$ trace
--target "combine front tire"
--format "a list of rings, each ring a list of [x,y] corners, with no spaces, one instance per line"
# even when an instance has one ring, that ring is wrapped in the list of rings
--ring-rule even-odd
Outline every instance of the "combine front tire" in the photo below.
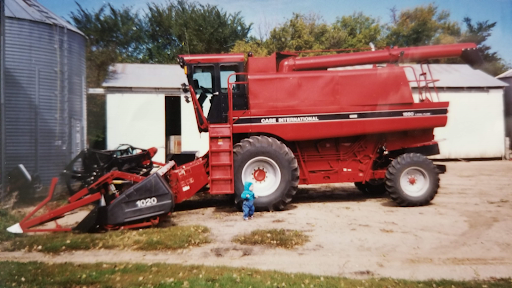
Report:
[[[403,207],[410,206],[420,206],[428,204],[435,196],[439,187],[439,177],[435,166],[429,159],[422,155],[417,153],[408,153],[402,155],[395,159],[389,166],[386,173],[386,188],[390,196],[398,205]]]
[[[286,145],[274,138],[263,136],[253,136],[235,145],[233,150],[234,156],[234,169],[236,201],[240,203],[240,196],[243,191],[245,181],[254,183],[254,194],[259,197],[253,202],[257,210],[282,210],[291,201],[297,190],[299,179],[299,170],[297,162],[292,152]]]

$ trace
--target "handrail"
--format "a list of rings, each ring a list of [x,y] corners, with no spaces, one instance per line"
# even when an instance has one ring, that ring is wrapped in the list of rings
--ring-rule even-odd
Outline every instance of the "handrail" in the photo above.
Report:
[[[208,131],[208,123],[206,117],[205,117],[202,109],[196,96],[196,95],[195,91],[193,87],[189,86],[190,91],[192,100],[193,101],[194,111],[196,118],[197,124],[202,133]],[[203,124],[200,123],[200,119],[202,120]]]
[[[409,83],[414,82],[416,83],[418,91],[419,99],[421,101],[430,100],[428,101],[435,102],[434,96],[432,98],[432,93],[430,88],[430,84],[432,84],[434,89],[435,95],[436,93],[437,102],[441,101],[440,100],[435,82],[439,82],[439,79],[433,79],[430,67],[427,63],[421,63],[420,66],[421,71],[419,75],[420,77],[416,74],[416,70],[411,66],[401,66],[404,68],[410,68],[412,72],[415,79],[413,80],[408,80]],[[427,65],[428,69],[428,73],[424,71],[423,65]],[[423,77],[423,79],[420,78]]]
[[[431,80],[430,84],[432,84],[438,101],[440,101],[440,100],[436,85],[435,86],[435,82],[436,82],[440,81],[437,79],[433,79],[432,74],[430,67],[431,66],[427,63],[422,63],[420,65],[423,72],[423,65],[426,64],[427,68],[428,68],[428,72],[430,76]],[[427,82],[426,85],[428,86]],[[428,90],[428,87],[427,88]]]
[[[233,93],[232,88],[233,84],[248,84],[248,81],[246,76],[246,81],[237,81],[231,82],[231,80],[230,80],[232,76],[243,75],[248,76],[248,73],[239,72],[237,73],[233,73],[229,75],[227,80],[228,84],[228,123],[231,127],[234,123],[232,114],[233,112],[233,106],[232,108],[233,102]],[[248,92],[247,90],[246,93]]]

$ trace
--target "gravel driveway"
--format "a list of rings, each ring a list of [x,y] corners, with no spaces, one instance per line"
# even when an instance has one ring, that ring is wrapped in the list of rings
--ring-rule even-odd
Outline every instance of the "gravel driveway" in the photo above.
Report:
[[[38,253],[0,252],[0,260],[5,260],[67,262],[124,261],[152,263],[156,262],[237,266],[295,272],[354,277],[388,277],[414,279],[448,278],[455,279],[482,279],[492,277],[512,277],[512,161],[484,161],[480,162],[446,162],[448,172],[441,176],[441,188],[430,206],[407,208],[396,207],[388,198],[366,198],[351,184],[302,186],[293,202],[286,211],[256,213],[254,220],[243,222],[241,213],[234,210],[225,199],[208,197],[188,201],[178,206],[171,220],[175,225],[199,224],[207,226],[211,229],[214,242],[205,246],[172,252],[90,251],[67,253],[51,256]],[[231,243],[232,236],[256,229],[285,228],[305,231],[311,241],[304,246],[291,250],[244,246]]]

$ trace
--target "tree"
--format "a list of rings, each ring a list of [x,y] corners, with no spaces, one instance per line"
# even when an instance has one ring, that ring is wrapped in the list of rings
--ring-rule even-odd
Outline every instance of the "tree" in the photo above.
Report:
[[[355,13],[349,16],[344,16],[340,18],[337,18],[336,22],[332,25],[334,31],[338,30],[344,32],[344,34],[336,33],[338,35],[344,35],[344,39],[341,39],[342,45],[340,48],[362,48],[369,47],[369,43],[373,43],[376,47],[384,46],[384,42],[382,38],[382,29],[378,19],[367,16],[360,12],[359,13]]]
[[[491,35],[492,29],[496,26],[496,22],[483,21],[473,24],[471,18],[467,17],[463,19],[464,29],[461,29],[458,23],[450,20],[450,13],[447,11],[438,11],[438,7],[433,4],[425,6],[420,6],[413,9],[408,9],[397,12],[396,8],[391,8],[391,15],[392,23],[386,26],[387,33],[386,38],[387,45],[404,46],[414,46],[438,44],[446,44],[470,42],[476,43],[485,63],[484,65],[478,68],[490,74],[495,76],[507,70],[509,67],[499,56],[496,52],[492,52],[490,47],[484,43]],[[438,63],[463,63],[461,59],[443,59],[432,61]]]
[[[292,51],[315,50],[331,49],[331,47],[335,47],[341,44],[341,40],[344,36],[335,33],[328,24],[324,23],[320,17],[314,14],[306,15],[294,13],[292,18],[279,27],[274,28],[270,33],[270,37],[265,42],[267,50],[274,52],[279,51]],[[341,31],[335,31],[343,33]]]
[[[255,56],[264,56],[274,52],[283,51],[328,50],[351,48],[356,48],[369,47],[370,41],[379,47],[382,42],[382,30],[378,19],[367,16],[362,13],[354,13],[353,15],[340,17],[332,25],[323,22],[321,18],[315,14],[306,15],[294,13],[291,19],[270,31],[268,39],[264,40],[252,38],[247,41],[238,41],[230,52],[253,52]],[[316,52],[307,54],[326,54],[323,52]]]
[[[467,42],[471,42],[477,44],[478,48],[482,57],[484,61],[484,65],[479,68],[488,73],[492,75],[496,76],[510,69],[509,65],[505,64],[503,59],[499,56],[497,52],[492,52],[491,47],[483,43],[491,36],[492,29],[496,26],[496,22],[489,23],[489,20],[478,22],[474,25],[471,18],[465,17],[462,22],[466,25],[466,30],[462,34],[462,36],[459,41],[461,43]]]
[[[238,41],[247,39],[252,24],[247,25],[244,21],[239,12],[233,14],[229,14],[213,5],[204,5],[184,0],[178,0],[160,4],[152,3],[148,5],[147,24],[148,22],[148,37],[150,44],[147,50],[146,56],[149,62],[158,63],[176,63],[177,55],[184,54],[223,53],[229,52],[231,48]]]
[[[258,57],[267,56],[270,54],[266,47],[266,46],[265,42],[255,38],[251,37],[246,41],[242,40],[236,42],[234,46],[232,48],[230,52],[233,53],[243,53],[247,55],[249,53],[247,52],[252,52],[254,56],[260,56]]]
[[[398,14],[395,8],[391,9],[392,23],[386,26],[387,33],[385,41],[387,45],[404,47],[409,46],[417,46],[439,44],[455,43],[461,32],[458,23],[450,20],[450,14],[447,10],[438,11],[438,7],[433,4],[425,6],[419,6],[415,8],[402,10]]]
[[[109,67],[116,62],[140,62],[145,48],[145,33],[144,23],[137,12],[132,11],[131,7],[123,7],[119,9],[114,8],[111,4],[104,5],[96,11],[92,12],[85,9],[77,3],[78,7],[77,12],[70,12],[70,17],[74,25],[87,36],[88,40],[86,49],[87,87],[100,87],[109,74]],[[105,101],[104,96],[94,95],[87,96],[87,133],[89,146],[93,148],[105,149]]]
[[[145,25],[143,20],[136,11],[134,12],[131,7],[124,7],[117,9],[110,4],[104,5],[94,13],[83,8],[78,2],[78,11],[70,13],[70,17],[74,25],[87,36],[88,40],[87,47],[87,81],[88,87],[100,87],[108,74],[108,69],[111,64],[115,62],[140,62],[146,45],[145,32]]]
[[[116,62],[129,62],[175,63],[177,54],[186,53],[218,53],[229,52],[230,48],[236,41],[246,39],[252,25],[246,25],[239,13],[229,14],[220,10],[217,6],[203,5],[183,0],[178,0],[174,2],[169,1],[166,5],[148,4],[149,13],[141,17],[138,12],[129,7],[122,6],[119,10],[110,4],[104,5],[96,11],[85,10],[79,3],[77,11],[70,13],[70,18],[74,25],[88,37],[86,54],[87,68],[87,87],[100,87],[109,75],[109,67]],[[103,96],[89,95],[87,109],[88,117],[88,140],[90,147],[101,149],[105,147],[105,100]]]

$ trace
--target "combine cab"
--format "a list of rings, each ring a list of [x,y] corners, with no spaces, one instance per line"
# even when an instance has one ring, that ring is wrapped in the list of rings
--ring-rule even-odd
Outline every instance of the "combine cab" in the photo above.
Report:
[[[150,158],[138,156],[141,161],[125,162],[109,153],[85,152],[66,168],[67,179],[78,181],[78,188],[68,183],[72,195],[67,205],[34,218],[32,213],[19,223],[9,228],[11,232],[41,231],[31,227],[53,220],[78,207],[93,203],[100,203],[74,230],[88,232],[103,229],[115,229],[145,226],[155,224],[160,216],[170,213],[174,204],[186,200],[207,185],[209,194],[235,194],[235,201],[239,203],[244,181],[254,182],[256,210],[281,210],[292,200],[299,184],[315,184],[353,182],[363,193],[374,194],[388,193],[399,206],[418,206],[428,204],[435,196],[439,187],[439,174],[445,171],[444,166],[434,164],[426,157],[440,153],[433,134],[434,128],[446,126],[449,103],[440,101],[437,96],[434,79],[426,61],[437,58],[459,57],[474,64],[480,58],[473,43],[460,44],[390,49],[310,57],[300,57],[293,53],[276,53],[268,57],[249,57],[246,63],[243,54],[191,55],[180,55],[179,62],[188,78],[188,84],[182,84],[183,92],[190,92],[199,131],[209,133],[209,153],[178,168],[172,161],[164,165],[153,174],[149,174]],[[418,93],[414,96],[404,70],[412,68],[398,63],[422,62],[422,71],[415,77]],[[362,69],[334,70],[328,68],[373,64],[370,68]],[[104,156],[111,159],[98,164],[93,162]],[[70,229],[58,227],[50,231]],[[147,154],[152,157],[151,148]]]

